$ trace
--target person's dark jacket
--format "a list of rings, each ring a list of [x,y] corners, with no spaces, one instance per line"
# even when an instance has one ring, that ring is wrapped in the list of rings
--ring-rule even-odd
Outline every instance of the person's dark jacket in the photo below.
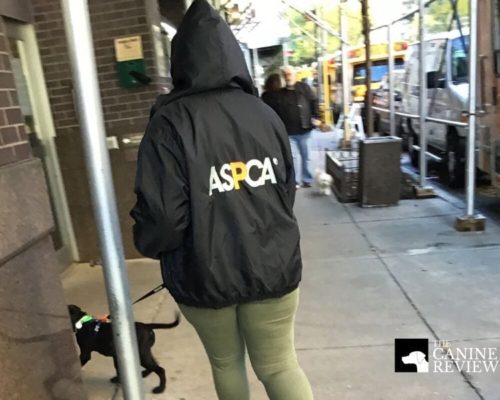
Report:
[[[270,91],[266,91],[261,95],[261,99],[276,112],[278,113],[279,108],[280,104],[280,94],[281,90],[279,89],[280,90]]]
[[[319,103],[316,96],[309,85],[303,82],[297,82],[294,87],[295,94],[287,88],[283,88],[279,91],[270,93],[267,97],[262,96],[262,100],[268,104],[278,114],[284,123],[288,133],[290,134],[305,133],[311,131],[314,127],[311,119],[320,119]]]
[[[135,191],[137,195],[137,203],[131,213],[135,221],[134,238],[137,249],[147,257],[160,259],[164,283],[177,302],[187,305],[214,308],[285,295],[297,287],[301,278],[301,262],[298,226],[293,211],[295,184],[290,146],[284,126],[274,112],[257,97],[240,48],[231,31],[215,10],[204,0],[195,0],[187,12],[173,41],[171,70],[175,89],[170,94],[159,97],[152,111],[152,116],[139,150]]]

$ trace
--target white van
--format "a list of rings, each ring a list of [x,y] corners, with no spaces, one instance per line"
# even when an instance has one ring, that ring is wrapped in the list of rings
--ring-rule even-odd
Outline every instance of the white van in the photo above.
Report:
[[[462,36],[459,31],[454,31],[430,36],[426,41],[425,63],[427,79],[427,115],[436,118],[461,122],[466,122],[465,118],[468,107],[468,58],[469,30],[462,30]],[[439,123],[427,122],[427,132],[428,152],[443,163],[442,168],[444,178],[450,186],[463,186],[465,179],[465,156],[467,129]],[[408,114],[419,114],[419,43],[410,46],[410,52],[406,66],[402,95],[402,110]],[[405,132],[410,139],[409,149],[412,162],[416,167],[419,162],[419,150],[410,144],[418,146],[419,142],[420,125],[418,119],[405,119],[403,125]]]

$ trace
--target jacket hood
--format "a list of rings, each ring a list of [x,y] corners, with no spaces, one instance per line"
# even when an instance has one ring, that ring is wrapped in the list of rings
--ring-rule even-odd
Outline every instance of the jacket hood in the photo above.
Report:
[[[171,73],[173,80],[174,89],[170,94],[159,96],[155,109],[183,96],[218,88],[231,87],[239,87],[249,94],[256,94],[252,79],[248,71],[242,51],[236,39],[231,30],[215,9],[210,6],[206,0],[195,0],[186,13],[172,41],[171,62]]]

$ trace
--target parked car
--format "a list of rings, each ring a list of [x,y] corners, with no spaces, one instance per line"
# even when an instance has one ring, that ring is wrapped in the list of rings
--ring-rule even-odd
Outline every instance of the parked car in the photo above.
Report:
[[[431,117],[460,122],[464,122],[467,108],[469,86],[468,81],[468,57],[469,33],[466,29],[461,32],[455,31],[434,35],[426,41],[425,65],[427,82],[427,115]],[[457,187],[463,185],[465,180],[465,155],[467,128],[440,123],[426,122],[427,133],[428,151],[435,159],[442,162],[442,175],[449,185]],[[418,43],[410,45],[410,53],[407,61],[402,89],[402,108],[404,112],[411,114],[419,114],[419,64],[420,56]],[[418,119],[403,118],[403,126],[410,140],[409,152],[413,164],[418,167],[419,161],[419,146],[420,125]]]
[[[389,86],[388,75],[385,75],[382,80],[381,87],[373,92],[373,106],[389,110]],[[387,112],[382,112],[374,109],[374,130],[382,135],[390,135],[390,114]],[[405,70],[395,70],[393,73],[394,97],[394,105],[395,111],[400,111],[402,103],[402,86]],[[403,117],[396,115],[395,118],[396,135],[403,139],[403,145],[406,150],[408,140],[402,125],[403,123]]]

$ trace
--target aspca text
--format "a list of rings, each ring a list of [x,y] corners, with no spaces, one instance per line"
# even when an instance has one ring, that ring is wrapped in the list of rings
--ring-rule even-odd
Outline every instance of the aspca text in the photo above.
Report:
[[[263,186],[267,183],[273,184],[277,183],[275,172],[272,165],[278,165],[278,160],[267,157],[262,161],[256,159],[252,159],[245,163],[241,161],[236,161],[228,163],[222,165],[219,170],[213,165],[210,171],[209,194],[211,197],[215,190],[221,193],[240,189],[243,182],[253,188]]]

